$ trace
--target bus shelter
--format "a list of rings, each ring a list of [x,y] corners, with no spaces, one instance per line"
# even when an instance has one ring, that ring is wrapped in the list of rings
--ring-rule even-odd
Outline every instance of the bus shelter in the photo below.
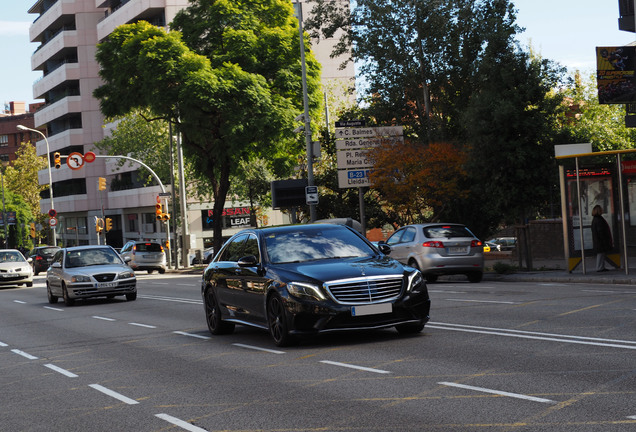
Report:
[[[629,274],[628,257],[628,239],[636,236],[636,160],[623,160],[626,154],[636,153],[636,149],[596,152],[591,152],[591,144],[555,146],[556,159],[564,162],[559,165],[564,251],[567,267],[570,273],[581,265],[583,274],[587,273],[585,257],[594,255],[591,230],[592,210],[598,203],[603,209],[605,218],[611,228],[614,248],[607,256],[608,263],[616,268],[624,268],[625,274]]]

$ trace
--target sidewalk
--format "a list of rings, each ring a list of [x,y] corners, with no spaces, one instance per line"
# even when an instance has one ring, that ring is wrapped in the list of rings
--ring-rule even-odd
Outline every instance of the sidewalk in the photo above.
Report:
[[[536,282],[561,283],[617,284],[636,285],[636,258],[630,258],[628,262],[629,266],[627,275],[624,268],[613,269],[608,263],[605,268],[612,269],[606,272],[595,272],[595,257],[586,257],[585,263],[586,267],[584,275],[582,263],[570,273],[567,269],[567,264],[564,258],[549,260],[533,260],[533,271],[518,268],[518,260],[513,260],[511,256],[506,256],[501,254],[491,255],[486,255],[484,281]],[[506,263],[517,267],[514,273],[508,274],[499,274],[493,270],[493,265],[498,262]]]

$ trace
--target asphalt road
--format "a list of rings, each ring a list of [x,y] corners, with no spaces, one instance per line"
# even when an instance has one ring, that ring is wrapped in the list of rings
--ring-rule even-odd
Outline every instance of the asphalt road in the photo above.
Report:
[[[431,321],[420,335],[400,338],[395,330],[331,335],[304,340],[298,347],[277,349],[265,331],[240,327],[232,335],[213,337],[207,331],[196,275],[139,275],[139,299],[129,303],[122,298],[81,301],[72,307],[48,304],[42,276],[37,277],[33,288],[0,288],[0,431],[224,431],[228,432],[333,431],[557,431],[561,432],[636,431],[636,287],[621,285],[483,282],[476,284],[460,281],[429,284],[432,301]]]

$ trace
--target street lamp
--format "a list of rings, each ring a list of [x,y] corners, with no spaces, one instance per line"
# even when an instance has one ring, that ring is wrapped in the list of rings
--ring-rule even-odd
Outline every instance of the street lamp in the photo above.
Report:
[[[40,134],[44,138],[46,146],[48,174],[49,180],[50,202],[50,206],[51,210],[54,210],[54,197],[53,192],[52,179],[50,159],[50,152],[49,143],[45,134],[40,131],[36,129],[29,128],[25,126],[21,125],[17,125],[17,129],[25,131],[29,131],[34,132]],[[52,232],[53,245],[57,246],[56,235],[55,227],[51,226]]]

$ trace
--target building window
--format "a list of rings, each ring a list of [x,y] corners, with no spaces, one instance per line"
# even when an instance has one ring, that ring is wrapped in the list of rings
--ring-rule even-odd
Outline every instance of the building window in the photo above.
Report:
[[[136,214],[129,214],[127,215],[128,223],[128,232],[139,232],[138,223],[138,215]]]
[[[7,147],[8,145],[9,138],[8,135],[0,135],[0,147]]]
[[[156,225],[156,217],[155,213],[144,213],[143,216],[143,232],[148,233],[153,233],[157,232]]]

